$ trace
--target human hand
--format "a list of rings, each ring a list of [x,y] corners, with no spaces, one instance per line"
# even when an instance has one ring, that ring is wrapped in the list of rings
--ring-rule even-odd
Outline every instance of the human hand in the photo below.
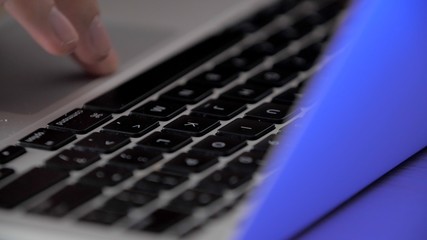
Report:
[[[117,58],[116,54],[112,48],[108,35],[100,20],[98,4],[96,0],[0,0],[0,4],[21,24],[39,45],[51,54],[60,56],[69,54],[90,74],[97,76],[111,74],[117,68]]]

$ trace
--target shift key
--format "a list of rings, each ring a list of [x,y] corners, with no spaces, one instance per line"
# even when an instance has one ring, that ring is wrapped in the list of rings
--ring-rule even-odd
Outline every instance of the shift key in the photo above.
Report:
[[[34,168],[16,179],[1,189],[0,190],[0,208],[4,208],[8,209],[13,208],[23,202],[37,194],[43,191],[64,179],[68,177],[68,173],[61,171],[45,168]]]

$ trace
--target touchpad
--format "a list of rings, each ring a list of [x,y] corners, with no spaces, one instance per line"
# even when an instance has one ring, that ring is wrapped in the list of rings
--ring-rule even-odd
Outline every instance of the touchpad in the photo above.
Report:
[[[77,64],[67,57],[57,57],[51,56],[43,51],[16,22],[11,22],[0,27],[0,112],[5,112],[28,115],[36,113],[83,87],[91,81],[84,73]],[[112,37],[113,43],[120,57],[121,64],[124,64],[170,37],[170,32],[159,29],[151,29],[136,25],[132,26],[128,24],[107,21],[106,24]]]

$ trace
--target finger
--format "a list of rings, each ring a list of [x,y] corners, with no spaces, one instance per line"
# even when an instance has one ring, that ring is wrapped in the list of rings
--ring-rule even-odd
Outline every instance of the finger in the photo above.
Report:
[[[78,40],[78,34],[72,24],[58,9],[53,0],[0,0],[0,3],[27,31],[45,50],[54,55],[62,55],[71,53],[76,48]]]
[[[104,59],[94,63],[86,63],[81,61],[79,57],[76,56],[76,54],[73,54],[74,59],[82,65],[90,75],[95,76],[101,76],[108,75],[112,73],[116,70],[118,63],[117,56],[113,49],[110,54]]]
[[[99,7],[96,0],[55,0],[58,7],[67,17],[72,23],[79,35],[79,42],[74,53],[75,58],[91,73],[109,73],[115,70],[117,63],[116,55],[112,50],[112,46],[108,35],[100,19]]]

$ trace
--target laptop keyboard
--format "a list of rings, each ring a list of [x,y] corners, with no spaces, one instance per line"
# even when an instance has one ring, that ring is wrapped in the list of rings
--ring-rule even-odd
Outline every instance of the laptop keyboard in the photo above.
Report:
[[[78,108],[26,136],[15,146],[9,146],[0,151],[0,208],[20,211],[56,218],[71,218],[78,222],[102,225],[116,225],[126,229],[156,233],[168,233],[182,235],[203,224],[223,210],[231,207],[255,184],[259,169],[265,165],[265,155],[271,147],[279,144],[276,137],[304,113],[303,109],[298,109],[292,106],[301,96],[301,90],[306,80],[318,66],[317,61],[345,4],[345,1],[331,1],[327,3],[291,1],[282,0],[268,6],[244,20],[201,42]],[[7,164],[27,153],[26,147],[55,152],[52,158],[46,160],[44,166],[36,166],[27,172],[18,174]],[[173,88],[167,88],[173,81],[180,81]]]

